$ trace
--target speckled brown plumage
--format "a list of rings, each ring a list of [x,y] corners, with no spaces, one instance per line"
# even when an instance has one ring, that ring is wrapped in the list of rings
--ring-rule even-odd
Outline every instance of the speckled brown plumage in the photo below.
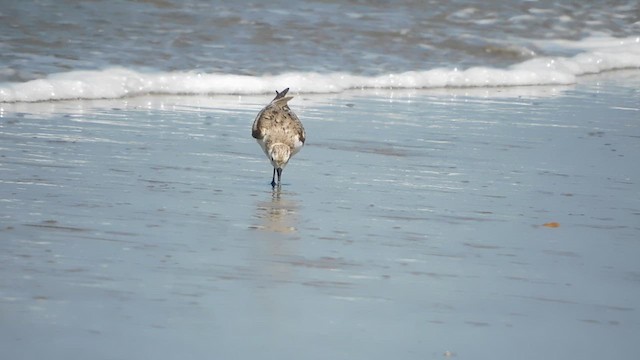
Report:
[[[292,111],[288,105],[288,101],[292,99],[292,96],[286,96],[288,88],[280,92],[276,92],[276,97],[264,108],[260,111],[255,120],[252,127],[252,137],[256,139],[274,168],[274,175],[272,179],[272,185],[275,186],[275,174],[278,173],[278,183],[279,185],[282,170],[286,165],[291,157],[297,153],[304,145],[306,134],[303,126],[296,114]]]

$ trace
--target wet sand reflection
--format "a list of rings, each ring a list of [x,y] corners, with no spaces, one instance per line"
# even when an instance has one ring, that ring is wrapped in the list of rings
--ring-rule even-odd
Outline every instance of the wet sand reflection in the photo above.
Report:
[[[266,192],[267,196],[262,200],[257,202],[254,218],[258,221],[250,228],[257,230],[256,244],[254,248],[256,252],[253,255],[256,277],[268,282],[285,283],[293,281],[292,267],[286,259],[297,257],[296,243],[299,239],[299,204],[297,200],[297,194],[275,187],[272,191]]]
[[[284,191],[279,187],[275,187],[270,194],[270,198],[266,200],[257,202],[255,217],[260,220],[260,224],[255,225],[255,228],[262,231],[273,233],[291,234],[298,232],[298,209],[299,205],[295,199],[295,193]]]

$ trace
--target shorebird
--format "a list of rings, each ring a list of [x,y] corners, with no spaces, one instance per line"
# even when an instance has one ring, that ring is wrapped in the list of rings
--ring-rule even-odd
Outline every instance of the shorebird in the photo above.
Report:
[[[261,147],[274,168],[271,185],[274,187],[281,184],[281,174],[283,169],[287,164],[291,157],[297,153],[303,147],[305,140],[305,131],[301,122],[294,112],[290,109],[287,103],[294,96],[286,96],[289,87],[280,92],[276,91],[276,95],[274,99],[258,113],[252,127],[252,135]]]

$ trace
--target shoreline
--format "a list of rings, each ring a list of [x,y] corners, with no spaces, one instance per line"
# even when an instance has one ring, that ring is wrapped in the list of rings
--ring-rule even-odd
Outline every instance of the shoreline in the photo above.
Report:
[[[315,99],[361,97],[392,97],[408,98],[426,95],[440,97],[450,96],[454,97],[495,98],[532,98],[560,96],[565,93],[579,89],[594,82],[604,82],[610,85],[631,87],[640,82],[640,69],[618,69],[595,74],[581,75],[576,83],[561,85],[556,84],[540,85],[486,86],[452,87],[424,88],[376,88],[348,89],[335,92],[324,93],[306,92],[292,92],[299,102],[302,96],[308,100]],[[176,105],[184,102],[190,106],[197,106],[209,102],[218,106],[222,105],[227,106],[236,102],[241,103],[243,98],[259,100],[270,96],[273,92],[267,92],[263,94],[174,94],[152,93],[113,98],[84,99],[80,98],[70,99],[26,101],[0,102],[0,107],[7,112],[28,112],[26,108],[33,107],[37,112],[39,107],[46,107],[46,104],[57,105],[68,105],[87,104],[106,108],[111,106],[110,102],[120,105],[130,103],[137,107],[148,106],[156,100],[165,99],[169,104]]]
[[[296,94],[290,105],[305,124],[309,142],[284,170],[282,191],[270,190],[271,167],[250,134],[252,120],[272,96],[145,96],[131,99],[0,104],[0,238],[0,261],[4,274],[0,289],[0,307],[6,319],[0,326],[0,344],[9,358],[86,357],[105,359],[139,357],[163,359],[188,354],[192,357],[283,358],[294,352],[308,354],[305,358],[353,358],[386,359],[397,356],[439,358],[448,353],[480,358],[625,358],[638,353],[634,340],[640,327],[638,273],[640,201],[638,197],[640,134],[638,94],[640,71],[583,77],[577,85],[557,89],[509,89],[515,91],[353,91],[336,94]]]

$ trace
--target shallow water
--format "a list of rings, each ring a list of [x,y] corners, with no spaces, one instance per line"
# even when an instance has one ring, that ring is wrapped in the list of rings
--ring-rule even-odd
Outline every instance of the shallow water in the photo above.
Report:
[[[93,70],[117,66],[161,71],[192,70],[201,72],[259,75],[296,71],[341,72],[370,75],[426,69],[483,66],[503,67],[538,56],[571,55],[571,51],[550,47],[547,40],[578,40],[594,36],[626,37],[639,35],[640,27],[638,20],[639,4],[634,0],[609,1],[605,4],[573,0],[560,2],[545,0],[518,3],[491,1],[398,1],[390,2],[332,1],[208,2],[166,0],[68,3],[64,1],[43,0],[35,2],[7,1],[0,11],[0,82],[23,82],[73,70]]]
[[[411,91],[355,91],[329,95],[299,95],[290,103],[306,125],[308,144],[285,168],[281,190],[271,191],[271,166],[248,133],[255,114],[269,99],[262,96],[182,97],[151,96],[117,100],[3,104],[0,113],[0,272],[0,346],[8,359],[238,358],[368,359],[457,357],[463,359],[630,358],[638,354],[640,271],[638,263],[640,226],[638,89],[638,72],[618,72],[584,80],[574,87]]]
[[[450,1],[338,2],[324,1],[251,3],[245,2],[191,2],[164,0],[71,3],[51,0],[41,0],[36,2],[8,1],[0,10],[0,103],[88,99],[112,99],[153,94],[174,95],[197,95],[264,94],[287,87],[297,93],[334,93],[356,89],[406,89],[521,86],[530,85],[574,85],[582,76],[616,70],[640,69],[640,41],[639,2],[632,0],[614,0],[605,4],[579,1],[482,2],[463,0]]]

